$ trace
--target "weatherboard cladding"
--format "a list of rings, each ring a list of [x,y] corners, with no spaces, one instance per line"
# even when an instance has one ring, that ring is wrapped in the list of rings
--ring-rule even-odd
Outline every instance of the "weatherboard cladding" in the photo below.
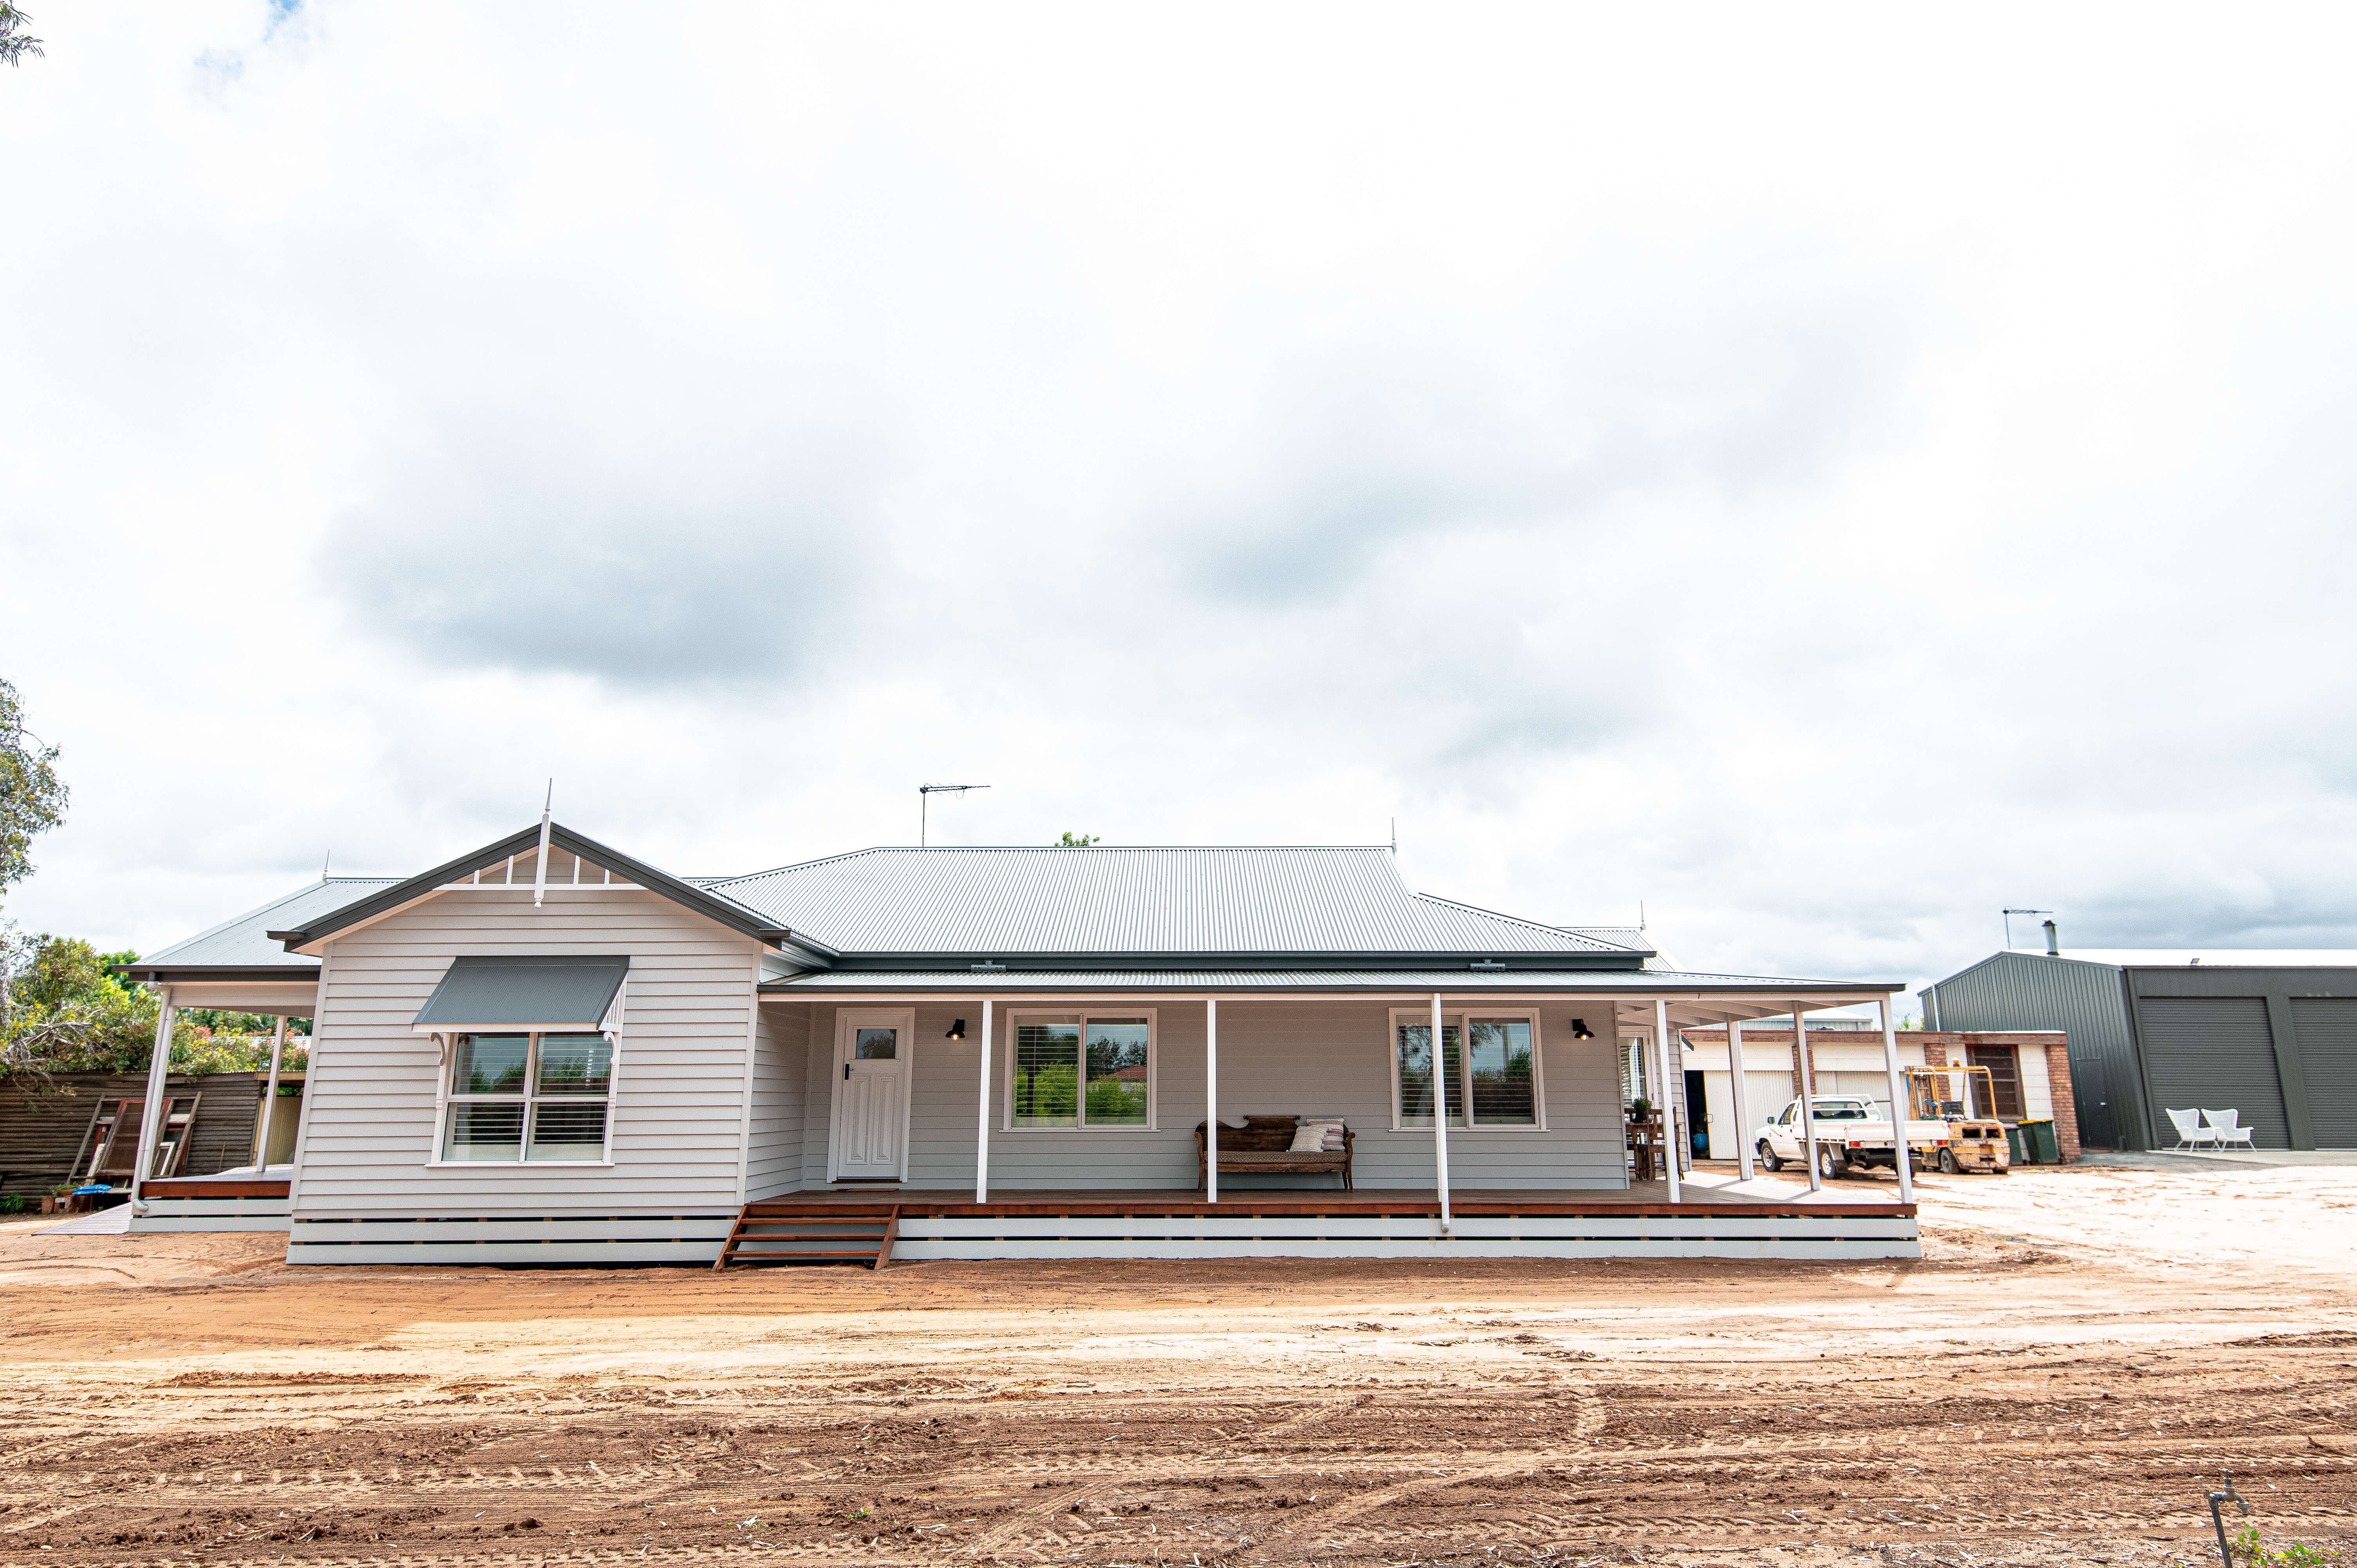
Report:
[[[1391,853],[1380,848],[1247,848],[1144,849],[1096,848],[878,849],[703,885],[708,889],[845,951],[872,953],[1540,953],[1636,954],[1641,950],[1414,893],[1400,880]]]

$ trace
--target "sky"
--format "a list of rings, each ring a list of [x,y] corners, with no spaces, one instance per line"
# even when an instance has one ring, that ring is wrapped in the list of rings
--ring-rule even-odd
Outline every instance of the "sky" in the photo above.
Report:
[[[1999,947],[2007,906],[2057,911],[2066,947],[2357,947],[2357,666],[2347,596],[2357,550],[2357,97],[2345,90],[2357,16],[2341,7],[1720,5],[459,5],[353,0],[48,4],[32,14],[47,54],[1,74],[0,664],[74,791],[5,917],[150,952],[320,874],[409,874],[535,822],[550,782],[563,823],[682,875],[737,873],[917,836],[919,783],[988,783],[932,804],[935,843],[1385,843],[1418,889],[1551,922],[1636,920],[1692,968],[1924,983]]]

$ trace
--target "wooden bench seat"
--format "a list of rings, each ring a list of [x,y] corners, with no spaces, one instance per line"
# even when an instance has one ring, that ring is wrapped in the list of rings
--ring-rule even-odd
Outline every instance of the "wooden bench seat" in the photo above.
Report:
[[[1297,1117],[1289,1116],[1250,1116],[1244,1128],[1220,1126],[1218,1139],[1218,1167],[1220,1174],[1339,1174],[1344,1190],[1353,1189],[1351,1164],[1355,1133],[1345,1126],[1341,1151],[1296,1154],[1290,1147],[1297,1131]],[[1198,1191],[1206,1190],[1206,1123],[1199,1123],[1195,1133],[1199,1170]]]

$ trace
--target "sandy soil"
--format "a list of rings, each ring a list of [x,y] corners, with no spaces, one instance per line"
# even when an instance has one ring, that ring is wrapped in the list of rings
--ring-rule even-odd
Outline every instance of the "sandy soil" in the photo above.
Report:
[[[13,1373],[0,1397],[0,1563],[496,1563],[785,1557],[861,1563],[1657,1563],[1671,1564],[2215,1563],[2202,1493],[2230,1468],[2267,1547],[2356,1543],[2357,1169],[2186,1170],[2076,1169],[1926,1181],[1927,1259],[1900,1264],[927,1264],[765,1272],[286,1269],[273,1237],[48,1238],[0,1226],[0,1343]]]

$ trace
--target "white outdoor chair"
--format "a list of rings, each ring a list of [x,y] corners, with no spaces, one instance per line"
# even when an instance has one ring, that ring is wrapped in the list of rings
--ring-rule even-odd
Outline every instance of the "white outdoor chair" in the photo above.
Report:
[[[2231,1144],[2254,1148],[2255,1129],[2238,1126],[2239,1110],[2230,1109],[2222,1111],[2203,1110],[2202,1114],[2207,1125],[2204,1130],[2217,1146],[2222,1147]]]
[[[2204,1124],[2201,1111],[2197,1108],[2185,1110],[2168,1109],[2166,1112],[2179,1134],[2179,1142],[2174,1147],[2178,1150],[2198,1148],[2204,1143],[2215,1144],[2214,1130]]]

